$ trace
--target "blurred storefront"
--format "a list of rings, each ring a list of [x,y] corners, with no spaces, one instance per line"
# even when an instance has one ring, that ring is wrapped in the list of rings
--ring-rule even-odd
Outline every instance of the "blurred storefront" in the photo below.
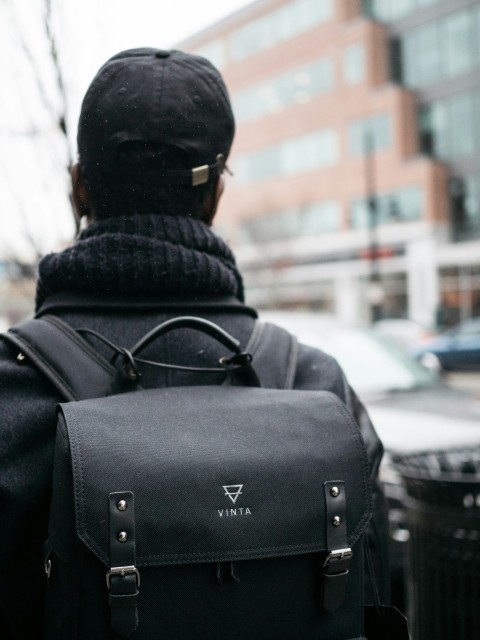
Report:
[[[306,307],[335,313],[348,322],[368,321],[373,304],[387,317],[409,317],[427,325],[448,324],[480,312],[478,294],[480,260],[480,0],[275,0],[259,0],[179,45],[208,58],[222,70],[232,97],[237,120],[237,135],[230,164],[235,176],[229,182],[219,214],[219,230],[234,246],[246,278],[249,302],[262,307]]]

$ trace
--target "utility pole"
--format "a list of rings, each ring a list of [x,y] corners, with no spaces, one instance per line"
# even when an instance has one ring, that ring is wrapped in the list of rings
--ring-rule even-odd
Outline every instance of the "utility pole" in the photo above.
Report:
[[[367,130],[364,135],[365,176],[366,190],[366,198],[368,213],[368,221],[369,239],[368,243],[369,271],[369,283],[367,294],[370,306],[370,314],[371,324],[381,319],[382,315],[382,303],[384,296],[384,292],[381,282],[381,277],[378,260],[379,254],[378,236],[377,232],[378,224],[378,203],[376,191],[374,152],[375,147],[372,132]]]

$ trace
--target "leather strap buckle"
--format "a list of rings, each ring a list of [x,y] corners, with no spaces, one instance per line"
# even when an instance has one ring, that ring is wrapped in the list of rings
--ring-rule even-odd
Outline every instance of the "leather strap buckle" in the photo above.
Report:
[[[346,559],[350,559],[353,555],[351,548],[342,548],[344,549],[333,550],[329,552],[323,565],[325,569],[333,561]]]
[[[138,570],[135,566],[131,565],[132,566],[113,567],[107,572],[106,577],[107,588],[110,590],[111,586],[111,575],[117,575],[124,576],[128,574],[135,574],[136,577],[137,589],[140,587],[140,574]]]
[[[347,582],[351,559],[353,555],[352,549],[348,545],[346,522],[346,506],[345,483],[341,480],[336,481],[328,481],[324,483],[324,489],[326,509],[326,557],[323,568],[322,607],[333,614],[342,604],[345,598]]]

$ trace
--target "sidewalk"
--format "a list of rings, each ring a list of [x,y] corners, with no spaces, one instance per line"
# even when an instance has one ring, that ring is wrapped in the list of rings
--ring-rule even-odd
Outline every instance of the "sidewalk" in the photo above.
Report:
[[[455,372],[446,374],[445,379],[452,387],[463,390],[470,391],[480,400],[480,372],[462,373]]]

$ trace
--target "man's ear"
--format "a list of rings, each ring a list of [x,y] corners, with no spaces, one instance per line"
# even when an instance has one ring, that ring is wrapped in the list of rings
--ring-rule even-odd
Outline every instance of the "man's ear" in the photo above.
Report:
[[[224,190],[225,184],[224,178],[221,176],[219,176],[214,191],[207,197],[205,201],[201,218],[202,221],[209,226],[211,226],[218,207],[219,202]]]
[[[73,202],[78,218],[86,217],[93,220],[93,216],[89,201],[88,194],[80,165],[79,163],[75,163],[71,168],[72,192]]]

